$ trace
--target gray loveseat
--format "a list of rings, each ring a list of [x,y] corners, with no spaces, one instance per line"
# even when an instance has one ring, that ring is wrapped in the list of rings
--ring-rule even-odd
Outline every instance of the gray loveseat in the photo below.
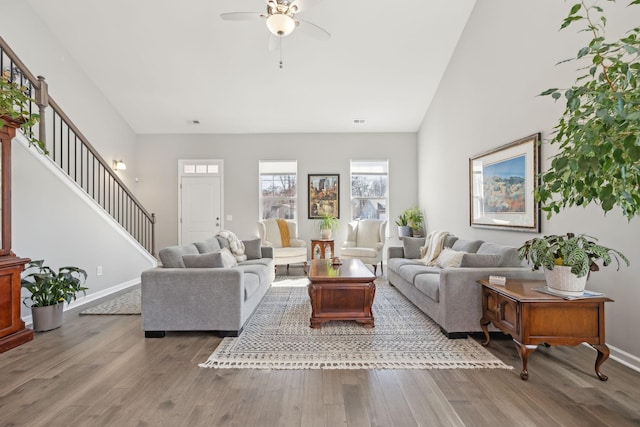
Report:
[[[253,312],[269,288],[275,277],[275,272],[272,248],[260,246],[259,239],[244,242],[248,259],[240,262],[235,266],[229,266],[221,252],[221,246],[228,246],[225,239],[214,237],[202,242],[164,248],[159,253],[161,266],[143,272],[141,278],[142,325],[146,337],[163,337],[166,331],[193,331],[197,330],[216,331],[222,336],[238,336],[247,320]],[[234,260],[229,251],[228,255]]]
[[[498,275],[514,279],[544,279],[544,274],[523,266],[517,255],[517,249],[494,243],[489,243],[478,240],[460,240],[456,237],[448,235],[444,243],[445,248],[465,254],[459,254],[460,267],[441,267],[424,265],[420,260],[420,247],[424,245],[425,238],[403,238],[403,246],[392,246],[388,248],[388,278],[390,283],[440,326],[442,332],[449,338],[465,338],[469,332],[482,332],[479,321],[481,317],[481,286],[476,283],[479,279],[488,279],[490,275]]]

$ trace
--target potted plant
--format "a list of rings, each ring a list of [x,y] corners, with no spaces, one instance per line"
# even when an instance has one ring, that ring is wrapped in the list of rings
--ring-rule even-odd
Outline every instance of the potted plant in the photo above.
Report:
[[[422,237],[422,233],[424,218],[422,211],[416,206],[414,206],[406,211],[407,213],[407,218],[408,224],[411,229],[413,237]]]
[[[330,239],[333,230],[337,230],[339,226],[339,223],[336,217],[332,213],[322,212],[319,217],[319,222],[318,224],[322,239]]]
[[[583,294],[589,272],[600,270],[596,260],[602,260],[603,266],[608,266],[614,258],[620,268],[620,258],[629,266],[629,260],[619,251],[597,244],[595,238],[582,234],[567,233],[566,235],[550,235],[529,240],[518,249],[519,259],[526,259],[535,271],[543,266],[548,288],[563,295],[579,296]]]
[[[76,267],[61,267],[57,272],[44,264],[44,260],[37,260],[29,263],[25,269],[21,282],[21,286],[29,291],[30,295],[23,298],[23,303],[27,306],[27,300],[30,300],[33,319],[33,331],[45,331],[57,328],[62,325],[64,302],[70,303],[76,299],[76,295],[80,292],[84,293],[88,288],[82,286],[87,277],[86,271]]]
[[[30,91],[27,87],[19,85],[11,79],[11,73],[6,70],[0,76],[0,128],[4,127],[8,122],[20,128],[31,144],[44,154],[48,153],[43,142],[33,136],[32,127],[38,123],[40,116],[30,112],[30,105],[36,101],[30,96]]]
[[[589,5],[583,1],[575,3],[561,25],[561,30],[575,23],[583,24],[580,32],[591,34],[591,40],[577,52],[577,56],[567,61],[578,61],[579,74],[572,86],[564,89],[552,88],[540,93],[556,100],[562,99],[566,101],[565,111],[555,127],[550,144],[558,147],[559,151],[552,159],[550,167],[542,176],[535,197],[549,217],[567,206],[585,206],[594,202],[606,212],[617,206],[629,220],[640,212],[640,168],[636,167],[640,159],[640,146],[637,142],[640,137],[640,26],[633,28],[614,41],[605,39],[605,28],[607,20],[602,7],[595,2]],[[628,5],[640,5],[640,1],[634,0]]]
[[[401,213],[396,221],[396,225],[398,226],[398,236],[401,240],[404,237],[411,237],[411,228],[408,221],[408,210],[406,210]]]

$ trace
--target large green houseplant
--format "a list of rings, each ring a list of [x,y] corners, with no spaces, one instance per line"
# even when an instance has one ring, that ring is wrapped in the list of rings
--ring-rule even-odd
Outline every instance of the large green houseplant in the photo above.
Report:
[[[595,238],[582,234],[567,233],[566,235],[549,235],[529,240],[518,249],[519,259],[526,259],[534,270],[544,268],[548,286],[568,295],[581,294],[584,289],[589,271],[599,271],[599,266],[595,261],[602,261],[602,266],[608,266],[615,259],[619,269],[621,259],[629,266],[629,261],[620,251],[597,244]],[[563,289],[562,284],[555,282],[556,277],[565,274],[570,274],[581,280],[575,280],[576,289]],[[548,273],[555,270],[566,270],[553,273]],[[561,280],[570,280],[563,277]]]
[[[50,267],[44,265],[44,260],[37,260],[29,263],[26,267],[21,280],[21,286],[30,292],[30,295],[24,297],[23,301],[26,306],[27,301],[31,301],[34,331],[45,331],[61,326],[62,322],[62,311],[64,302],[70,303],[76,300],[77,294],[85,291],[89,288],[82,286],[87,277],[86,271],[77,267],[61,267],[56,271]]]
[[[616,41],[606,41],[605,36],[606,17],[601,6],[580,1],[572,6],[561,26],[561,30],[575,23],[583,24],[580,31],[591,34],[590,42],[578,51],[576,57],[567,61],[578,61],[580,73],[572,87],[565,89],[551,88],[541,93],[558,101],[563,96],[567,103],[564,112],[555,128],[550,144],[558,146],[559,151],[552,159],[550,168],[542,174],[535,196],[549,217],[568,206],[585,206],[593,202],[599,205],[605,213],[618,206],[629,220],[640,212],[640,27],[633,28]],[[640,4],[640,0],[630,1],[629,6]]]
[[[4,72],[0,76],[0,128],[4,127],[7,121],[12,121],[19,124],[19,126],[31,145],[36,147],[40,151],[46,155],[48,152],[44,143],[33,136],[32,127],[38,123],[40,118],[39,114],[30,112],[31,103],[35,103],[34,99],[30,96],[29,89],[11,80],[10,73]]]

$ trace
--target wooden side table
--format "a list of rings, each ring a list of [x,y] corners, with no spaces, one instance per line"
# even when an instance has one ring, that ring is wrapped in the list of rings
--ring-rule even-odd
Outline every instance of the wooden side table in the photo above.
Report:
[[[605,381],[609,378],[600,372],[600,366],[609,356],[609,349],[605,343],[605,328],[604,303],[613,301],[606,297],[600,297],[570,300],[540,292],[533,289],[546,287],[546,281],[520,280],[508,280],[504,286],[490,284],[487,280],[479,280],[482,287],[482,316],[480,323],[486,339],[483,345],[489,345],[490,339],[487,324],[491,323],[503,332],[511,336],[521,358],[523,367],[520,376],[522,380],[527,380],[529,375],[527,368],[528,357],[540,344],[551,345],[577,345],[584,342],[590,344],[597,352],[594,371],[600,380]]]
[[[325,259],[326,251],[329,247],[331,256],[330,259],[334,257],[334,239],[311,239],[311,259],[315,259],[315,248],[318,247],[319,249],[320,259]]]

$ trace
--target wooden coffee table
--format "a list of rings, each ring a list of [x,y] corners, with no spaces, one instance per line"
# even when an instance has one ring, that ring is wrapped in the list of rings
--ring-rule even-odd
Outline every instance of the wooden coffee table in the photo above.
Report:
[[[341,265],[333,266],[330,259],[311,260],[311,266],[309,274],[310,283],[308,287],[312,310],[310,321],[310,328],[320,328],[324,322],[335,320],[354,320],[369,328],[374,328],[374,320],[372,309],[375,293],[375,276],[359,259],[351,259],[343,260]]]

